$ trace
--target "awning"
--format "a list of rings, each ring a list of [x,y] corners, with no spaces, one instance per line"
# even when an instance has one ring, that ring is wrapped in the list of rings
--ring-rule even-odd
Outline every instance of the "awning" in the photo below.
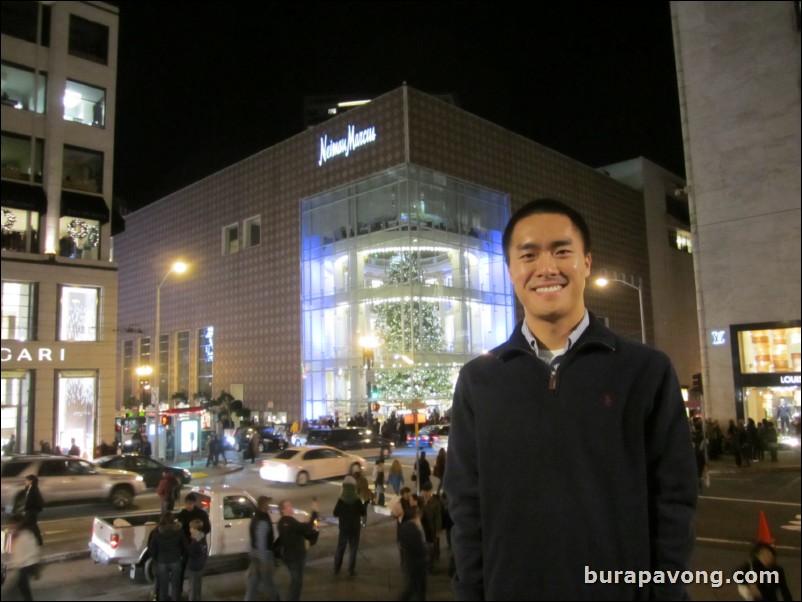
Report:
[[[61,197],[61,216],[65,216],[96,220],[103,224],[108,223],[110,216],[110,211],[103,197],[91,194],[62,190]]]
[[[4,180],[1,181],[0,188],[0,194],[2,197],[2,205],[11,208],[42,213],[46,213],[47,209],[47,201],[43,186],[32,185]]]

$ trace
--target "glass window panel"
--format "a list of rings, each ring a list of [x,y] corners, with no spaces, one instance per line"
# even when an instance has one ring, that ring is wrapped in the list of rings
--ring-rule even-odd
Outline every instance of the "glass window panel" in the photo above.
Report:
[[[800,372],[800,328],[789,328],[743,331],[738,332],[740,346],[741,373],[747,373]]]
[[[59,219],[59,257],[98,259],[101,229],[100,221],[66,216]]]
[[[81,148],[65,146],[63,162],[63,186],[70,189],[87,192],[100,193],[103,189],[103,153]]]
[[[134,340],[128,340],[123,342],[123,372],[122,376],[123,392],[123,400],[125,401],[129,400],[133,397],[134,393],[133,385],[134,381]]]
[[[42,139],[35,139],[25,136],[3,132],[1,141],[2,171],[2,178],[38,183],[42,182],[43,151],[44,145]]]
[[[72,438],[80,448],[82,456],[91,456],[94,449],[94,420],[97,397],[97,371],[58,371],[57,396],[57,444],[64,450],[70,449]]]
[[[70,15],[69,53],[75,56],[106,65],[108,60],[109,30],[107,26],[84,19],[75,15]]]
[[[63,116],[65,120],[103,128],[105,124],[105,102],[106,94],[105,89],[67,79],[63,100],[64,112]]]
[[[3,105],[18,109],[41,113],[45,113],[46,75],[41,73],[36,74],[32,69],[3,61],[1,69],[2,73],[1,92]]]
[[[38,212],[12,208],[2,207],[2,249],[19,252],[39,252],[39,228],[40,216]]]
[[[198,331],[197,386],[197,392],[208,399],[212,399],[212,384],[214,357],[214,326],[209,326]]]
[[[261,216],[255,216],[244,221],[244,246],[246,248],[260,245],[261,239]]]
[[[59,307],[59,341],[99,341],[97,333],[99,309],[100,289],[91,287],[79,287],[63,285],[59,287],[60,302]]]
[[[239,225],[235,223],[224,227],[222,231],[222,255],[228,255],[238,252],[239,248]]]
[[[2,339],[22,341],[27,341],[36,339],[35,322],[35,315],[36,283],[2,281]]]
[[[190,365],[190,331],[182,331],[177,333],[176,348],[176,376],[177,380],[176,385],[176,391],[181,391],[185,393],[189,393]]]

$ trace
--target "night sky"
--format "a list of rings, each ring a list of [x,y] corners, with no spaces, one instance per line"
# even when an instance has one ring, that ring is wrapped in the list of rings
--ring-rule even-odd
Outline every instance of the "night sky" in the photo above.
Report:
[[[522,5],[503,2],[120,2],[120,34],[116,124],[115,199],[134,210],[302,131],[304,95],[378,96],[400,86],[404,81],[425,93],[454,95],[462,108],[591,166],[596,167],[642,155],[683,176],[684,168],[669,3],[543,2]]]

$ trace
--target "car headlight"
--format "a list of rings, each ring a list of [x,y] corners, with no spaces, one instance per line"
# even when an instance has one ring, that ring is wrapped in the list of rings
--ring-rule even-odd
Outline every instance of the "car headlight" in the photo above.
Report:
[[[136,481],[144,481],[144,477],[141,475],[137,475],[135,478]]]

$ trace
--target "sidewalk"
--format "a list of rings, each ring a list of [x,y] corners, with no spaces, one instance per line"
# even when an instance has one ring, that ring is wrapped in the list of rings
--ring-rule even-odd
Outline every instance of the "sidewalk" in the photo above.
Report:
[[[778,453],[778,458],[776,462],[772,462],[768,452],[766,452],[763,460],[757,461],[752,461],[749,466],[743,465],[739,468],[735,463],[735,459],[733,455],[729,454],[723,454],[718,460],[708,460],[708,469],[711,474],[729,474],[747,471],[758,472],[785,471],[799,471],[802,467],[802,457],[800,453],[800,447],[792,449],[781,449]]]

